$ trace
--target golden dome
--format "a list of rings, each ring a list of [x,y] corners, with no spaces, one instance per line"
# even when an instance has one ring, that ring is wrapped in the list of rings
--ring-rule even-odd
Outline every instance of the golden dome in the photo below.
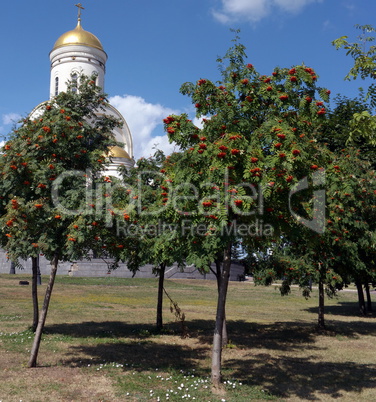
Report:
[[[81,21],[78,19],[78,23],[75,29],[69,31],[60,36],[58,40],[56,41],[53,49],[64,46],[75,45],[82,45],[91,47],[99,49],[103,51],[103,47],[101,43],[97,37],[91,33],[83,29],[81,25]]]
[[[130,159],[131,159],[129,155],[124,149],[119,146],[110,146],[107,155],[111,157]]]

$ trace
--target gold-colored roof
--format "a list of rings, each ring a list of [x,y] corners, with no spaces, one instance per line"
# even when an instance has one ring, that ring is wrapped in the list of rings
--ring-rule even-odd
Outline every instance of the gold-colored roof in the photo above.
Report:
[[[76,28],[65,33],[59,37],[59,38],[55,43],[53,49],[64,46],[75,45],[82,45],[91,47],[99,49],[103,51],[103,47],[101,43],[97,37],[90,32],[86,31],[82,28],[80,18],[76,27]]]
[[[120,158],[131,159],[129,155],[124,149],[119,146],[112,146],[110,147],[107,155],[111,157],[116,157]]]

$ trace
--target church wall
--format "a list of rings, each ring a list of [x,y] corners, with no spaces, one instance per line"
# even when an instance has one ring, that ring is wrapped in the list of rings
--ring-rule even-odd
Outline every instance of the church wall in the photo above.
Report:
[[[100,258],[93,258],[74,262],[60,262],[58,268],[57,275],[73,276],[80,277],[107,277],[109,276],[121,278],[129,278],[133,277],[133,273],[127,269],[126,264],[120,263],[118,268],[114,270],[109,270],[109,264],[111,260],[106,261]],[[166,268],[165,279],[179,279],[216,280],[214,274],[210,272],[203,275],[193,266],[187,266],[182,273],[177,264]],[[152,265],[148,264],[140,268],[136,273],[135,278],[155,278]],[[244,275],[244,267],[240,264],[234,262],[232,265],[230,278],[231,282],[239,280],[239,275]],[[9,274],[10,268],[10,261],[7,259],[4,251],[0,249],[0,274]],[[31,258],[19,261],[24,269],[16,268],[16,274],[27,274],[31,276],[32,271]],[[51,267],[49,262],[42,255],[39,262],[41,275],[49,275]],[[212,268],[215,269],[214,265]]]
[[[116,140],[124,144],[123,149],[128,153],[131,158],[133,157],[133,142],[132,135],[128,126],[124,118],[121,114],[116,108],[111,105],[109,105],[106,109],[104,114],[108,116],[114,117],[122,122],[122,127],[118,127],[114,128],[113,133]]]

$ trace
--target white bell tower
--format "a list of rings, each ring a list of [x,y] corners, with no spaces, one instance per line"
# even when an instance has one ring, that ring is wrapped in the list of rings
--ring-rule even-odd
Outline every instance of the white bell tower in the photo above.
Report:
[[[59,37],[50,53],[51,68],[50,81],[50,99],[67,89],[67,81],[82,74],[90,77],[94,72],[97,76],[96,84],[104,90],[105,64],[107,60],[107,56],[100,41],[96,36],[89,32],[84,30],[81,25],[81,9],[83,9],[80,3],[76,5],[79,7],[78,20],[76,28],[65,33]]]
[[[60,93],[67,91],[67,82],[73,80],[81,75],[89,76],[96,75],[97,79],[96,85],[104,90],[105,65],[107,60],[107,55],[100,41],[96,36],[82,28],[81,21],[81,10],[85,8],[78,2],[78,20],[76,28],[65,33],[59,37],[50,53],[51,68],[50,79],[50,100]],[[134,164],[133,153],[133,141],[131,133],[125,120],[121,114],[117,109],[110,105],[106,109],[104,113],[120,120],[123,124],[122,128],[118,128],[114,129],[113,133],[117,141],[123,143],[123,147],[116,146],[111,148],[108,155],[112,162],[109,168],[109,174],[116,176],[117,166],[124,165],[131,168]]]

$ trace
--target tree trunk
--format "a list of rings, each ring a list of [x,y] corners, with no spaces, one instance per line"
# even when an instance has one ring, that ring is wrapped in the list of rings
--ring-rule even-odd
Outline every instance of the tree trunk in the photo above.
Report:
[[[356,280],[355,283],[357,288],[358,294],[359,309],[361,314],[364,315],[366,315],[366,308],[364,296],[362,284],[361,284],[360,280]]]
[[[227,329],[226,316],[224,312],[224,317],[222,331],[222,347],[226,347],[226,346],[228,343],[228,334]]]
[[[58,266],[58,258],[56,254],[52,262],[51,272],[48,284],[46,290],[44,301],[42,309],[36,330],[32,347],[30,357],[28,364],[28,367],[36,367],[38,353],[40,345],[42,333],[44,328],[46,318],[51,297],[55,279]]]
[[[214,387],[219,387],[221,382],[221,367],[222,345],[222,340],[223,328],[225,317],[225,308],[228,285],[231,266],[231,242],[224,251],[224,258],[222,270],[220,277],[220,286],[218,294],[216,321],[213,339],[212,360],[211,377],[212,383]]]
[[[15,262],[11,261],[10,264],[10,270],[9,274],[14,274],[16,273],[15,269],[16,265]]]
[[[33,316],[32,331],[35,332],[38,324],[39,318],[38,296],[37,288],[38,282],[38,261],[37,257],[32,257],[32,290],[33,312]]]
[[[369,284],[367,281],[364,286],[366,294],[367,302],[367,311],[368,313],[372,313],[373,311],[371,297]]]
[[[42,284],[41,278],[40,265],[40,258],[38,254],[37,259],[37,284],[40,285]]]
[[[163,296],[164,280],[166,264],[160,264],[159,273],[158,294],[157,304],[157,308],[156,327],[157,331],[161,331],[163,327]]]
[[[324,285],[322,280],[320,279],[318,284],[319,294],[319,302],[318,321],[318,328],[322,330],[325,329],[324,302],[325,302]]]
[[[222,347],[225,347],[228,343],[228,335],[227,331],[226,316],[224,311],[224,316],[222,332]],[[216,261],[215,259],[216,271],[217,287],[218,295],[220,290],[221,276],[221,263],[219,259],[217,259]]]

